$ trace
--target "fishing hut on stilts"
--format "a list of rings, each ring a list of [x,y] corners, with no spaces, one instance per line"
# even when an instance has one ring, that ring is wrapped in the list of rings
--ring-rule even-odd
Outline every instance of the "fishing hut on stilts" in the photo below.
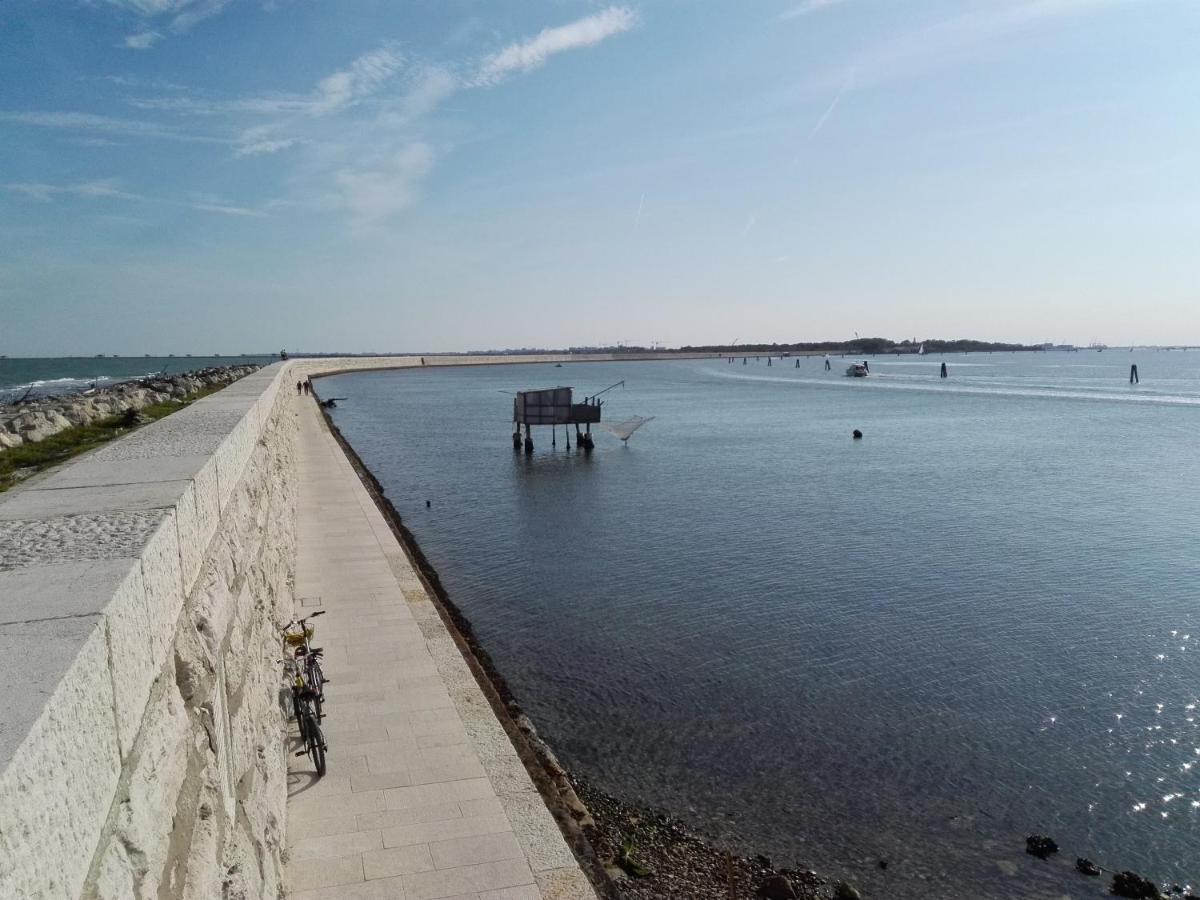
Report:
[[[514,398],[513,417],[514,429],[512,437],[514,451],[524,450],[527,455],[533,453],[532,427],[550,425],[552,429],[552,446],[556,446],[557,426],[563,425],[568,449],[570,449],[570,427],[574,426],[577,447],[585,451],[594,450],[594,441],[591,434],[591,424],[600,424],[603,401],[599,399],[601,395],[625,383],[621,381],[590,397],[585,397],[582,403],[574,403],[572,387],[559,387],[548,389],[517,392]]]

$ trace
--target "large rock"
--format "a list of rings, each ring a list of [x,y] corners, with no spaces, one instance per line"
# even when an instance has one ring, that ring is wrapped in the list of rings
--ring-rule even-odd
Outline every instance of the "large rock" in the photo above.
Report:
[[[1159,900],[1162,896],[1157,885],[1153,882],[1130,871],[1123,871],[1114,876],[1111,888],[1111,893],[1116,896],[1138,900]]]
[[[1031,855],[1044,860],[1060,850],[1057,844],[1050,836],[1034,834],[1026,837],[1026,852]]]
[[[773,875],[765,880],[762,885],[758,888],[757,895],[765,900],[795,900],[798,896],[794,888],[788,879],[781,875]]]

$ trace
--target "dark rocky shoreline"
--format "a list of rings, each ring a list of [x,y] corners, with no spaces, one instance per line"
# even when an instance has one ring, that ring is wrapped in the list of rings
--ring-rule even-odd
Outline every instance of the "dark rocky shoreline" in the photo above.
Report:
[[[663,812],[634,807],[593,786],[578,776],[571,776],[571,784],[594,820],[588,836],[621,897],[630,900],[658,900],[669,897],[684,900],[725,900],[762,897],[796,898],[810,900],[840,896],[852,897],[848,887],[833,884],[811,871],[775,867],[765,856],[747,857],[724,851],[680,821]],[[650,871],[640,877],[625,870],[620,863],[622,847],[628,847],[633,861]],[[791,887],[790,895],[783,883]]]

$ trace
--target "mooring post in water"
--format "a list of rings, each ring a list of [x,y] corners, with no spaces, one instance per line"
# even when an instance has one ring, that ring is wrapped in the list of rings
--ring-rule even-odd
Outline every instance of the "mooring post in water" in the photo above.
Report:
[[[534,446],[531,435],[531,426],[527,424],[525,426],[525,431],[524,450],[527,455],[532,454],[534,449]]]
[[[799,365],[800,361],[798,357],[795,361],[795,368],[799,368],[801,366]]]
[[[940,378],[948,378],[948,373],[947,366],[945,362],[942,362],[940,368]]]
[[[1141,383],[1138,375],[1138,369],[1136,364],[1132,364],[1130,372],[1130,383]]]
[[[769,368],[772,364],[772,361],[770,356],[767,357],[767,361]]]
[[[552,447],[556,447],[556,432],[557,430],[556,425],[552,425]]]

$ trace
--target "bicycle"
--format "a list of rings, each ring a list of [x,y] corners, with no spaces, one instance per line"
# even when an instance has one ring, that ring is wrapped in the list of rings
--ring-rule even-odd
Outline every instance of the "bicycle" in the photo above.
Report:
[[[308,619],[321,615],[321,611],[299,620],[294,620],[285,627],[283,634],[288,646],[294,648],[292,654],[285,658],[292,675],[292,692],[293,710],[304,747],[296,756],[308,755],[312,760],[318,776],[322,777],[326,772],[326,756],[327,746],[320,726],[323,685],[327,682],[320,667],[321,648],[312,647],[310,642],[314,629],[307,624]],[[294,630],[298,625],[299,631]]]
[[[304,662],[303,667],[306,682],[315,693],[314,704],[318,720],[323,718],[322,708],[324,701],[324,685],[330,682],[324,675],[320,662],[323,655],[323,648],[311,646],[310,640],[316,629],[308,624],[309,620],[323,615],[325,611],[321,610],[301,619],[295,619],[284,628],[285,641],[293,650],[294,656],[298,661],[303,657]]]

